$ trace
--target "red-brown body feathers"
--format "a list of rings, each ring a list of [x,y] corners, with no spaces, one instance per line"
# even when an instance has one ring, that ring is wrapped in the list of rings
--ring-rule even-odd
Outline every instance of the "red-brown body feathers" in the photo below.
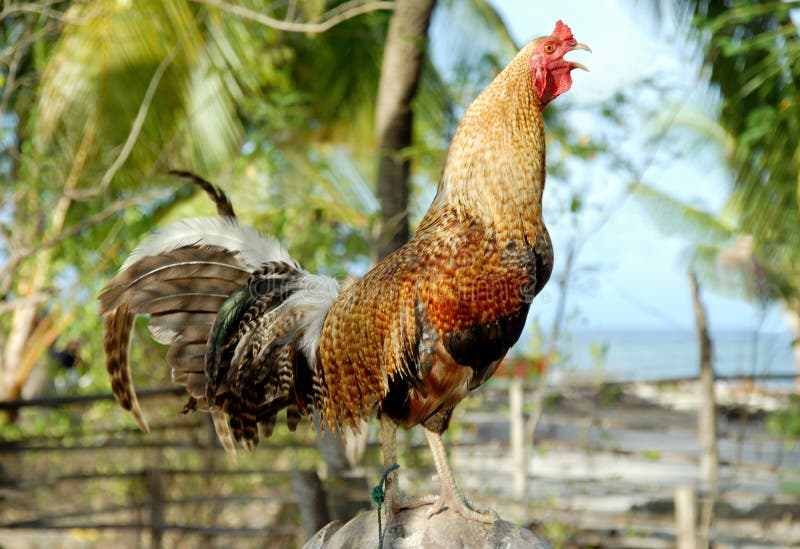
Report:
[[[344,290],[332,305],[323,328],[319,358],[329,392],[325,402],[325,416],[352,426],[378,408],[383,409],[397,422],[407,427],[428,421],[436,412],[447,413],[472,389],[487,379],[521,332],[530,302],[549,278],[553,263],[550,240],[540,213],[545,171],[544,127],[529,65],[536,41],[523,50],[470,107],[454,136],[436,197],[413,239],[381,262],[363,278]],[[453,337],[463,339],[460,350],[450,342]],[[430,365],[420,360],[419,354],[430,355]],[[428,340],[421,340],[425,329],[429,331]],[[390,387],[402,395],[388,395]]]

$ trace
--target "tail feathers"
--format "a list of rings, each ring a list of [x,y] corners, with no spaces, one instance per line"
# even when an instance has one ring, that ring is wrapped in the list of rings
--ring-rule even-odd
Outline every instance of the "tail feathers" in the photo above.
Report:
[[[167,354],[174,381],[185,386],[190,396],[185,410],[209,410],[223,446],[230,451],[238,440],[245,448],[253,448],[260,438],[272,434],[277,414],[285,408],[289,428],[295,429],[301,417],[321,408],[326,385],[317,363],[322,326],[330,307],[340,290],[336,280],[304,272],[279,244],[239,225],[234,219],[200,218],[171,224],[138,246],[100,296],[100,309],[105,318],[105,348],[113,392],[122,406],[131,411],[142,429],[148,428],[138,404],[131,376],[128,351],[135,314],[150,314],[149,329],[155,340],[170,347]]]
[[[149,326],[151,334],[156,341],[163,344],[168,344],[179,338],[185,341],[189,336],[184,332],[196,326],[204,330],[207,335],[217,314],[213,312],[181,311],[172,311],[168,313],[156,314],[151,315]]]
[[[229,453],[234,454],[235,452],[235,443],[226,415],[218,410],[212,410],[211,414],[214,427],[220,441],[224,449]]]
[[[170,346],[167,356],[175,381],[186,385],[191,395],[198,400],[193,406],[202,408],[205,403],[205,347],[218,310],[233,291],[245,287],[253,269],[252,265],[287,259],[294,263],[285,250],[273,240],[263,237],[253,230],[239,226],[235,219],[199,218],[174,223],[144,241],[128,258],[119,272],[99,296],[100,310],[105,320],[104,345],[113,392],[122,407],[131,411],[141,427],[148,429],[137,400],[131,376],[128,351],[135,314],[150,314],[150,332],[157,341]],[[221,391],[227,390],[227,383],[219,385]]]
[[[217,212],[219,216],[224,217],[237,218],[233,207],[228,197],[221,189],[205,179],[191,172],[183,170],[169,170],[168,173],[181,177],[190,181],[197,185],[204,190],[215,204],[217,208]]]
[[[215,217],[190,218],[175,222],[158,231],[143,241],[131,254],[121,268],[123,272],[132,265],[144,259],[183,248],[218,248],[232,254],[237,264],[241,266],[249,273],[259,269],[265,262],[280,261],[297,266],[296,262],[276,240],[262,235],[252,228],[241,225],[233,218]]]
[[[253,273],[246,286],[247,294],[233,293],[222,306],[209,335],[206,353],[206,401],[213,409],[220,408],[228,415],[231,435],[247,448],[253,447],[261,437],[272,432],[277,412],[285,407],[290,430],[296,428],[301,415],[308,415],[321,399],[321,395],[313,393],[323,385],[309,380],[317,371],[317,358],[322,325],[330,305],[338,294],[338,284],[333,279],[312,275],[286,263],[274,262]],[[221,392],[219,385],[227,381],[227,391]],[[298,362],[306,366],[301,369],[297,367]]]
[[[106,365],[111,382],[112,390],[118,403],[125,409],[131,412],[140,428],[145,432],[149,432],[149,427],[138,402],[133,383],[128,358],[128,349],[135,315],[130,313],[126,303],[122,303],[115,311],[106,315],[104,321],[104,348],[107,359]]]
[[[231,286],[240,287],[249,277],[250,271],[237,262],[230,251],[214,247],[185,246],[174,250],[164,251],[155,255],[144,257],[139,261],[124,266],[100,295],[101,313],[114,308],[124,299],[134,304],[133,313],[156,313],[171,310],[185,310],[215,312],[227,296],[226,290]],[[202,303],[205,296],[211,301],[207,304]],[[182,299],[181,303],[176,305],[173,301]],[[203,285],[198,291],[195,285]]]

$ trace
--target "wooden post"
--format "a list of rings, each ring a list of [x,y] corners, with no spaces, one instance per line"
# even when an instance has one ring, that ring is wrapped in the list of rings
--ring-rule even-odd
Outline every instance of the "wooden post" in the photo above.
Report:
[[[698,549],[696,529],[697,521],[697,497],[695,488],[690,485],[681,485],[676,488],[674,497],[675,515],[677,527],[677,536],[676,549]]]
[[[163,540],[164,526],[164,498],[162,472],[159,466],[155,465],[147,468],[144,474],[144,481],[149,500],[150,544],[151,549],[161,549]]]
[[[717,488],[719,477],[719,467],[717,437],[717,419],[714,386],[713,354],[712,343],[709,333],[706,309],[700,297],[699,284],[695,273],[689,272],[689,281],[696,322],[698,342],[700,352],[699,377],[699,393],[700,398],[698,414],[698,433],[700,448],[701,477],[706,486],[713,491]]]
[[[326,470],[324,477],[325,481],[328,508],[327,512],[331,520],[345,520],[362,510],[370,508],[370,503],[353,499],[352,494],[359,491],[363,494],[368,494],[370,489],[364,473],[353,469],[349,461],[343,438],[337,434],[329,433],[323,436],[318,429],[317,440],[317,447],[324,459]]]
[[[525,431],[524,404],[524,378],[514,373],[511,377],[509,388],[510,414],[510,435],[512,480],[514,497],[521,500],[525,498],[527,491],[527,449]]]
[[[311,538],[317,531],[330,522],[330,518],[326,501],[326,493],[319,477],[314,470],[303,471],[294,469],[292,473],[292,485],[296,496],[305,533],[305,539]]]

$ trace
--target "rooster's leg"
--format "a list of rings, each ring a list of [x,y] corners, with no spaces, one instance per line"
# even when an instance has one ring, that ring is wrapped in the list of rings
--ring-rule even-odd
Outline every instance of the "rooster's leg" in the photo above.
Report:
[[[440,512],[446,507],[458,513],[467,519],[485,523],[493,523],[498,517],[493,509],[468,501],[461,493],[457,486],[448,462],[446,452],[442,441],[441,434],[425,428],[425,432],[434,460],[441,485],[441,493],[428,516],[432,516]]]
[[[399,488],[397,471],[396,470],[387,475],[385,482],[385,500],[390,503],[387,507],[394,513],[396,513],[403,509],[413,508],[434,503],[438,499],[437,496],[432,495],[417,497],[409,496],[400,492]],[[384,459],[384,466],[388,468],[397,463],[396,454],[396,437],[397,425],[390,419],[384,415],[381,415],[381,437]]]

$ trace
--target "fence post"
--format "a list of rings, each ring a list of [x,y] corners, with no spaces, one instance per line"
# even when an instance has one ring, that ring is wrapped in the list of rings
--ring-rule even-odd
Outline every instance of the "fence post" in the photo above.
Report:
[[[677,525],[677,541],[676,545],[677,549],[698,549],[696,528],[697,522],[697,496],[695,488],[689,484],[676,487],[674,497],[675,516]]]
[[[715,390],[715,375],[713,365],[713,346],[709,332],[706,308],[701,299],[699,283],[696,274],[690,271],[688,277],[695,316],[700,358],[699,371],[699,392],[700,400],[698,414],[698,433],[700,444],[700,451],[701,477],[706,487],[716,492],[719,477],[719,464],[717,438],[717,424]]]
[[[528,473],[524,410],[524,378],[516,374],[512,374],[509,389],[511,459],[513,494],[518,499],[523,499],[527,493],[527,479]]]
[[[310,539],[317,531],[330,522],[330,518],[326,502],[327,498],[325,490],[319,477],[315,470],[301,470],[293,469],[292,474],[292,483],[300,513],[305,534],[305,539]]]
[[[144,481],[146,490],[149,498],[150,516],[150,528],[151,536],[150,545],[151,549],[161,549],[164,529],[164,505],[163,482],[160,466],[158,465],[146,468]]]

